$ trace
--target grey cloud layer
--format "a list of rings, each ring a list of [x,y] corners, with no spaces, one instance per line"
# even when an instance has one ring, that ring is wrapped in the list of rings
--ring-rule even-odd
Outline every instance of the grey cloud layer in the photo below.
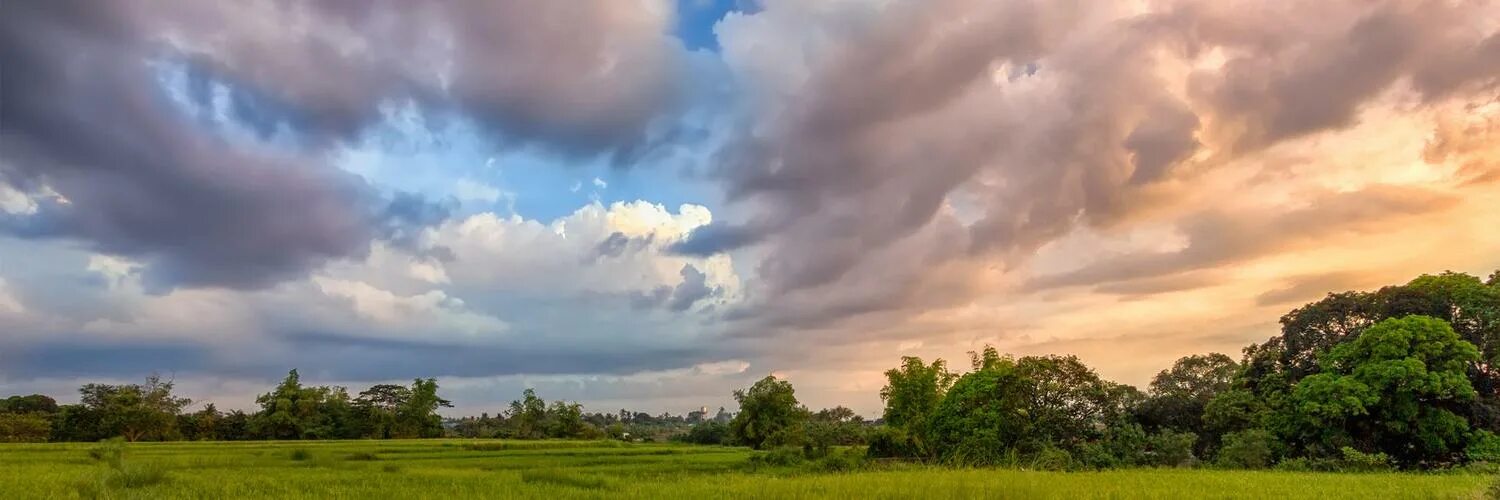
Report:
[[[339,141],[358,140],[362,129],[381,118],[382,106],[416,103],[433,113],[453,112],[475,119],[492,131],[495,141],[536,143],[565,154],[638,154],[647,144],[654,121],[674,110],[683,53],[678,42],[664,33],[670,12],[639,2],[391,2],[347,3],[263,1],[236,3],[131,0],[105,3],[63,1],[14,4],[0,22],[0,53],[6,67],[0,85],[0,181],[32,192],[55,191],[58,195],[37,216],[0,216],[0,228],[23,236],[76,238],[103,252],[149,260],[151,277],[161,285],[260,287],[298,276],[331,259],[365,255],[371,239],[409,240],[414,229],[444,219],[446,210],[407,195],[384,201],[364,180],[329,166],[326,149]],[[293,130],[298,148],[273,147],[225,136],[214,122],[195,121],[175,106],[158,81],[162,66],[185,64],[188,80],[186,98],[211,110],[217,88],[229,91],[229,117],[268,138],[281,130]]]

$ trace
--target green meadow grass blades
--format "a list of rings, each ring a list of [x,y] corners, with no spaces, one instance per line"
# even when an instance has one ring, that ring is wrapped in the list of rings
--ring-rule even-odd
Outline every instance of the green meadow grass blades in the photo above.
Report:
[[[78,443],[0,445],[0,499],[101,498],[157,499],[314,498],[517,498],[521,499],[804,498],[940,498],[975,499],[1290,498],[1474,499],[1496,490],[1493,475],[1470,473],[1338,473],[1188,469],[1127,469],[1096,472],[1053,472],[1000,468],[956,469],[897,462],[864,460],[858,449],[835,449],[825,458],[769,465],[764,457],[776,454],[732,447],[580,441],[397,440],[389,441],[256,442]]]

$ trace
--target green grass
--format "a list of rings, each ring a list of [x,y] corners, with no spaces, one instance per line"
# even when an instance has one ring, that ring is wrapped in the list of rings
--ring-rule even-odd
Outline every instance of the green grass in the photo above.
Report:
[[[899,464],[855,472],[818,472],[815,464],[797,468],[752,466],[746,449],[663,444],[626,444],[615,442],[413,440],[399,441],[140,443],[126,446],[118,468],[91,456],[96,444],[0,444],[0,498],[128,498],[151,499],[208,498],[802,498],[1152,498],[1483,498],[1494,478],[1465,473],[1402,474],[1396,473],[1349,474],[1153,469],[1063,473],[994,469],[953,469]]]

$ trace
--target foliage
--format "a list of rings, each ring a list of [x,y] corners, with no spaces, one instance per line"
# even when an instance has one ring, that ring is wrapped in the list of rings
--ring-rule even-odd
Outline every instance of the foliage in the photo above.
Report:
[[[1223,444],[1218,452],[1216,462],[1220,467],[1249,469],[1262,469],[1270,466],[1275,458],[1275,449],[1277,442],[1274,435],[1263,429],[1247,429],[1240,431],[1232,432],[1224,435]]]
[[[47,415],[39,413],[0,413],[0,442],[46,442],[52,433],[51,426],[51,421]]]
[[[885,404],[883,418],[886,425],[908,430],[914,439],[918,439],[925,432],[927,421],[957,376],[947,370],[945,362],[940,359],[928,364],[918,357],[902,357],[900,366],[885,372],[887,383],[881,390],[880,395]]]
[[[1177,360],[1172,367],[1157,374],[1149,386],[1149,395],[1136,410],[1137,417],[1148,430],[1163,429],[1191,433],[1205,437],[1196,451],[1206,453],[1216,447],[1224,424],[1243,425],[1239,422],[1224,422],[1218,420],[1238,417],[1219,414],[1213,417],[1216,425],[1208,426],[1207,409],[1219,395],[1229,391],[1235,377],[1240,370],[1240,365],[1224,354],[1212,353],[1205,355],[1192,355]],[[1227,408],[1217,407],[1216,412]]]
[[[880,426],[870,433],[867,454],[871,458],[922,458],[930,456],[927,450],[923,448],[922,443],[907,433],[904,429],[887,426]]]
[[[729,427],[726,424],[714,421],[707,421],[693,426],[689,432],[681,436],[680,441],[696,444],[711,445],[718,445],[727,444],[730,439]]]
[[[1284,432],[1307,443],[1311,451],[1327,455],[1346,446],[1387,453],[1398,463],[1407,466],[1452,463],[1460,459],[1470,435],[1468,422],[1457,412],[1463,402],[1474,399],[1475,392],[1465,372],[1468,364],[1478,359],[1478,351],[1472,344],[1459,338],[1446,322],[1425,316],[1410,316],[1399,319],[1388,319],[1370,327],[1355,340],[1335,346],[1321,361],[1325,371],[1305,378],[1295,386],[1292,424]]]
[[[795,396],[795,391],[790,382],[769,375],[753,384],[748,390],[735,391],[734,396],[740,406],[740,411],[729,424],[731,437],[737,442],[757,449],[780,446],[794,446],[802,444],[805,423],[808,418],[808,412],[800,406]]]

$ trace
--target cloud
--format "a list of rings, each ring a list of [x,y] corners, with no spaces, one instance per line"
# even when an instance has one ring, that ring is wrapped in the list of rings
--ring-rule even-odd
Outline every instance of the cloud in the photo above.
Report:
[[[1220,3],[1183,1],[1150,4],[953,0],[821,5],[769,1],[759,13],[726,17],[717,28],[727,65],[747,90],[752,125],[722,150],[718,176],[746,215],[701,229],[673,250],[692,256],[757,247],[756,286],[767,299],[745,317],[781,316],[802,327],[816,327],[827,315],[804,311],[802,289],[840,317],[911,308],[914,301],[939,308],[962,304],[994,290],[956,277],[1025,266],[1028,255],[1081,227],[1110,229],[1195,200],[1193,185],[1222,168],[1254,169],[1256,154],[1312,135],[1356,126],[1358,113],[1436,69],[1438,53],[1480,64],[1488,58],[1494,30],[1476,4],[1409,4],[1401,2],[1326,2],[1314,7],[1278,2],[1247,15]],[[1204,213],[1186,221],[1199,238],[1187,253],[1135,258],[1117,273],[1144,276],[1211,266],[1282,248],[1213,228],[1244,228],[1275,238],[1271,229],[1231,214]],[[1440,193],[1427,200],[1372,199],[1358,208],[1349,198],[1329,197],[1330,211],[1298,213],[1282,220],[1313,240],[1312,220],[1302,224],[1296,216],[1313,215],[1335,232],[1360,223],[1361,210],[1419,213],[1444,201]],[[1454,74],[1465,83],[1433,87],[1416,84],[1411,106],[1479,95],[1495,84],[1488,72]],[[1092,270],[1071,276],[1077,284],[1095,284]],[[900,273],[891,267],[942,271]]]
[[[647,147],[653,126],[676,110],[686,53],[669,34],[673,8],[662,1],[562,3],[471,1],[377,2],[356,8],[313,2],[254,1],[231,6],[182,1],[150,2],[129,0],[104,6],[68,1],[17,7],[0,24],[0,50],[9,66],[0,97],[7,105],[0,173],[7,187],[0,197],[7,212],[38,213],[6,227],[14,234],[82,240],[100,252],[131,256],[146,261],[148,276],[162,286],[264,287],[302,275],[332,260],[363,257],[374,238],[407,239],[412,215],[432,213],[409,195],[386,201],[361,178],[327,166],[328,149],[334,142],[354,140],[392,104],[417,103],[430,114],[455,113],[477,120],[499,144],[526,143],[567,154],[636,154]],[[51,189],[70,203],[39,203],[14,194]],[[182,89],[163,87],[161,71],[175,66],[186,72]],[[247,140],[225,132],[226,121],[251,129],[260,140]],[[494,200],[493,190],[470,190],[464,193]],[[177,91],[188,108],[172,103]],[[290,130],[290,141],[276,140]]]

